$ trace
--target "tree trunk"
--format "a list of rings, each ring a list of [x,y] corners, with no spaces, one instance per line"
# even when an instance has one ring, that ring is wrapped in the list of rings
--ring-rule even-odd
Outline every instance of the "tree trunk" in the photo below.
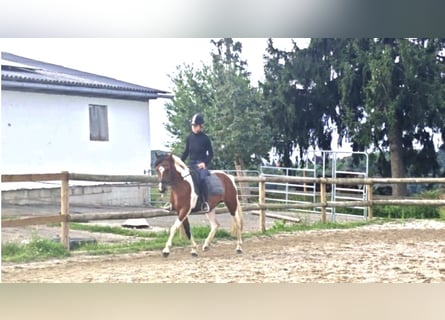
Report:
[[[250,193],[249,186],[247,182],[240,182],[239,184],[240,190],[241,202],[243,203],[247,203],[250,196]],[[235,165],[236,173],[237,176],[243,176],[245,175],[243,171],[244,170],[244,166],[242,160],[237,157],[235,161]]]
[[[391,174],[391,178],[406,178],[406,173],[403,155],[402,140],[402,133],[399,125],[397,123],[389,127],[389,142],[390,152]],[[398,197],[402,197],[407,195],[407,188],[406,184],[392,184],[392,195]]]

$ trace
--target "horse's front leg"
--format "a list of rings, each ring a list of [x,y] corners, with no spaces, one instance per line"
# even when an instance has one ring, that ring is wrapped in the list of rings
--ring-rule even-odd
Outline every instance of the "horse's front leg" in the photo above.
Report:
[[[170,252],[170,248],[172,245],[173,239],[177,231],[181,225],[182,223],[180,219],[178,217],[170,229],[169,236],[164,248],[162,252],[164,257],[168,257]]]
[[[210,225],[210,231],[202,247],[203,252],[204,251],[208,249],[210,245],[210,244],[214,237],[220,225],[216,218],[216,214],[215,209],[212,209],[207,215]]]

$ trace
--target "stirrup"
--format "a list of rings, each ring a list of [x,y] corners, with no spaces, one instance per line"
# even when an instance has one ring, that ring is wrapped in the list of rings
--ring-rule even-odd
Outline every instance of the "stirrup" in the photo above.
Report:
[[[206,202],[206,201],[202,203],[201,207],[201,211],[208,212],[210,211],[210,208],[208,202]]]

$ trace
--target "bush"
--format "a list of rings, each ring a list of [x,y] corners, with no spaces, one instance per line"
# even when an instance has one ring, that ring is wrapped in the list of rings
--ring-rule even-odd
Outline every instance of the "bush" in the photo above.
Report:
[[[440,212],[438,207],[428,206],[375,206],[373,209],[373,216],[376,217],[403,219],[413,218],[416,219],[433,219],[440,218]]]
[[[373,209],[373,215],[376,217],[404,219],[412,218],[417,219],[434,219],[441,218],[441,211],[440,207],[434,206],[391,206],[375,206]],[[429,190],[423,192],[416,197],[418,199],[440,199],[443,194],[444,189],[437,189]]]

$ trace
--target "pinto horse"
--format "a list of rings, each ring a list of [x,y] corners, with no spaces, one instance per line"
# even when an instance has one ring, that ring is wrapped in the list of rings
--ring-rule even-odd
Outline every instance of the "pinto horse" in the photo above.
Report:
[[[177,213],[177,217],[174,223],[170,229],[169,237],[162,252],[165,258],[169,255],[175,233],[182,226],[188,239],[192,242],[191,254],[197,257],[196,244],[191,233],[188,217],[196,205],[198,197],[192,177],[192,172],[180,158],[171,154],[158,156],[157,157],[155,164],[159,182],[159,189],[161,193],[165,192],[168,186],[170,186],[171,192],[170,202],[172,207]],[[241,237],[243,222],[242,211],[239,202],[234,177],[227,174],[221,171],[212,171],[210,174],[215,176],[220,182],[220,193],[209,192],[208,199],[210,210],[207,214],[211,229],[202,247],[203,251],[207,250],[220,225],[216,218],[215,208],[220,202],[224,202],[232,217],[232,224],[237,240],[236,253],[242,253],[242,237]]]

